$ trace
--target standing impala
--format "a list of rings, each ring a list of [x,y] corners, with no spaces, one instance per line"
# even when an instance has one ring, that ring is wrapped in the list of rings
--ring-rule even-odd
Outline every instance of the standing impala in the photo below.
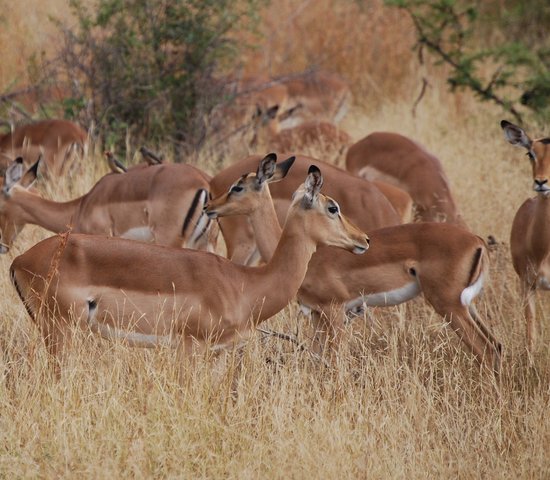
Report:
[[[297,155],[292,169],[283,181],[271,185],[271,194],[275,202],[280,221],[284,220],[292,193],[298,186],[306,174],[310,164],[315,163],[322,169],[325,180],[325,191],[339,202],[349,218],[361,228],[366,231],[372,229],[401,223],[402,220],[390,202],[375,185],[370,182],[362,180],[335,166],[303,155]],[[221,218],[220,226],[227,248],[227,256],[237,263],[252,264],[258,255],[252,230],[244,217]],[[211,192],[213,197],[218,196],[227,191],[236,178],[241,175],[255,170],[262,157],[258,155],[253,155],[231,165],[213,177],[210,183]]]
[[[83,153],[86,145],[88,136],[86,131],[76,124],[67,120],[51,119],[18,126],[10,132],[0,136],[0,169],[5,170],[11,160],[21,155],[25,160],[25,164],[30,165],[41,153],[44,159],[44,164],[49,175],[54,176],[59,176],[69,171],[75,159],[73,150],[74,146]]]
[[[201,349],[209,342],[225,345],[247,338],[257,324],[279,312],[295,295],[304,278],[309,260],[319,245],[331,245],[359,254],[368,250],[368,237],[341,215],[335,202],[320,193],[323,178],[318,168],[312,166],[304,184],[295,193],[280,239],[270,262],[260,267],[244,267],[211,253],[146,244],[108,237],[67,234],[46,239],[15,259],[11,267],[11,278],[29,313],[38,324],[50,353],[59,357],[68,338],[68,328],[72,320],[108,339],[122,339],[134,345],[147,347],[161,344],[178,345],[181,351],[189,353],[197,346]]]
[[[34,224],[56,233],[64,232],[70,227],[74,233],[102,234],[158,243],[173,246],[187,246],[195,248],[207,248],[205,232],[211,223],[202,212],[209,190],[209,177],[194,167],[182,164],[170,164],[131,169],[123,175],[109,174],[100,179],[88,193],[81,197],[67,202],[57,202],[42,198],[30,188],[36,179],[39,160],[25,172],[22,158],[17,158],[7,169],[5,178],[0,180],[0,253],[6,253],[25,224]]]
[[[537,337],[537,330],[535,322],[535,295],[537,288],[550,291],[550,138],[541,138],[532,140],[523,129],[503,119],[501,126],[508,141],[513,145],[525,148],[532,166],[533,188],[537,193],[536,197],[528,199],[520,206],[514,218],[511,231],[510,246],[514,268],[520,280],[522,299],[525,305],[526,333],[528,348],[532,350]]]
[[[404,136],[395,133],[385,132],[374,132],[351,146],[346,154],[346,169],[352,173],[370,180],[382,180],[393,184],[403,189],[409,193],[416,206],[416,216],[419,221],[432,221],[452,223],[467,228],[465,223],[456,206],[450,187],[449,182],[439,159],[430,153],[417,143]]]
[[[497,374],[500,368],[501,346],[478,316],[471,303],[481,290],[487,275],[487,251],[483,240],[461,228],[449,224],[431,223],[420,223],[395,226],[369,232],[371,246],[368,254],[359,258],[331,248],[321,248],[313,256],[298,294],[299,301],[313,311],[313,319],[322,344],[328,340],[337,342],[339,330],[344,320],[344,312],[364,306],[390,306],[405,302],[423,293],[427,302],[450,323],[451,327],[481,363],[483,359]],[[257,174],[244,175],[229,188],[228,192],[210,201],[206,209],[211,218],[235,215],[247,215],[252,225],[260,251],[265,260],[272,258],[281,230],[267,184],[281,179],[288,166],[284,161],[280,172],[275,174],[274,164],[276,156],[272,154],[261,161]],[[274,172],[270,177],[265,171]]]

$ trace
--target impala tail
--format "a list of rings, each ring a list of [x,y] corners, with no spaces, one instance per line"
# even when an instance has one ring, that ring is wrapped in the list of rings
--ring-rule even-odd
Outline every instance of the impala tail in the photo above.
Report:
[[[478,296],[482,289],[485,281],[487,267],[486,264],[486,250],[482,247],[478,247],[474,254],[469,278],[468,285],[462,292],[460,298],[462,305],[466,306],[470,306],[473,300]]]

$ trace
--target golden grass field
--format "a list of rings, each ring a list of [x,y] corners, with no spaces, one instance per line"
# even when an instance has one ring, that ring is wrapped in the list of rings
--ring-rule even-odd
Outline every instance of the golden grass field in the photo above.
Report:
[[[235,371],[235,352],[223,353],[218,360],[203,358],[178,382],[174,351],[160,349],[146,351],[104,342],[85,332],[76,332],[76,341],[60,381],[53,379],[42,340],[9,281],[7,271],[13,258],[49,234],[36,227],[26,227],[14,248],[0,259],[1,324],[0,328],[0,478],[538,478],[550,478],[550,331],[547,312],[550,301],[539,295],[540,340],[531,364],[525,349],[524,320],[508,247],[510,226],[517,207],[532,194],[530,168],[522,152],[506,143],[498,122],[506,116],[495,107],[478,103],[467,94],[448,94],[439,73],[432,71],[432,84],[413,119],[410,109],[420,87],[418,67],[402,67],[414,64],[406,22],[373,2],[370,21],[377,24],[376,36],[365,35],[365,43],[387,33],[391,45],[379,46],[390,58],[355,64],[343,58],[333,66],[353,83],[368,66],[374,70],[354,90],[357,105],[341,125],[356,141],[374,130],[391,130],[413,137],[439,156],[450,178],[457,202],[470,226],[480,236],[494,235],[500,244],[491,256],[491,280],[476,305],[505,348],[500,387],[497,391],[492,375],[481,370],[438,316],[420,299],[398,307],[372,310],[346,327],[346,334],[337,364],[327,368],[289,342],[259,335],[245,347],[240,374]],[[359,45],[362,29],[353,30],[353,16],[342,1],[299,2],[286,0],[266,18],[266,32],[277,24],[291,36],[296,53],[287,57],[274,39],[271,44],[275,73],[281,72],[285,61],[299,70],[316,50],[309,42],[301,52],[305,24],[312,28],[311,42],[322,35],[310,25],[320,22],[329,6],[335,11],[333,25],[327,27],[326,38],[345,40],[344,27]],[[264,325],[274,330],[296,334],[306,345],[312,330],[293,304]],[[101,155],[92,153],[85,161],[85,174],[73,180],[76,190],[84,192],[107,170]],[[306,12],[287,26],[279,19],[304,2]],[[21,22],[29,21],[13,6],[8,12]],[[67,198],[68,192],[50,188],[52,198]],[[212,160],[204,157],[200,165],[211,173]],[[369,84],[377,98],[369,107]],[[32,34],[27,48],[41,44]],[[543,125],[533,135],[549,134]],[[65,2],[48,0],[56,9]],[[250,64],[265,67],[257,57]],[[294,36],[293,24],[303,22]],[[404,41],[392,50],[391,41]],[[12,26],[19,33],[27,26]],[[4,61],[0,75],[7,72]]]

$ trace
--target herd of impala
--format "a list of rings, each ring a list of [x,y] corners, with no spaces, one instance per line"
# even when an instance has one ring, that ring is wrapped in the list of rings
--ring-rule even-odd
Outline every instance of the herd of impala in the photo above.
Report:
[[[10,278],[27,310],[39,328],[49,352],[59,361],[70,344],[72,326],[77,325],[107,339],[118,339],[135,346],[150,347],[169,344],[185,357],[210,347],[217,349],[242,343],[260,323],[278,313],[295,297],[312,319],[316,331],[312,350],[335,352],[346,315],[361,313],[366,307],[397,305],[421,295],[445,319],[476,358],[498,375],[503,348],[471,304],[488,278],[488,251],[485,242],[469,230],[458,211],[439,160],[414,141],[395,133],[375,132],[347,148],[345,169],[299,154],[258,156],[253,155],[234,163],[212,177],[191,165],[165,163],[153,153],[142,147],[143,163],[127,169],[107,151],[111,173],[101,178],[87,194],[66,203],[45,199],[32,188],[40,168],[46,180],[69,174],[86,148],[86,131],[66,120],[48,120],[22,126],[0,137],[0,156],[2,171],[0,205],[0,252],[6,254],[26,222],[59,234],[40,242],[12,261]],[[525,148],[532,163],[536,197],[527,200],[518,211],[512,225],[511,246],[513,265],[520,278],[525,310],[528,349],[535,343],[534,295],[537,288],[550,289],[550,138],[532,140],[521,128],[503,120],[501,126],[509,143]],[[246,97],[259,112],[269,112],[270,125],[267,146],[286,130],[287,138],[314,139],[320,127],[341,142],[341,131],[334,126],[347,93],[326,83],[327,98],[341,102],[331,106],[325,118],[311,106],[316,122],[307,121],[308,104],[323,110],[322,88],[308,100],[308,83],[295,80],[282,91],[272,85]],[[219,230],[226,245],[226,258],[216,254]],[[300,100],[289,101],[292,90]]]

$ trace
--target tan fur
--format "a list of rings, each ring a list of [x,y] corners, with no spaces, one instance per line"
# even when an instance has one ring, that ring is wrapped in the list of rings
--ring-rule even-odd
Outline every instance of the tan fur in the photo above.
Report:
[[[461,300],[464,290],[477,282],[482,282],[487,273],[487,250],[483,240],[461,228],[448,224],[428,223],[395,226],[370,231],[370,250],[360,258],[331,248],[320,248],[312,257],[304,280],[298,292],[298,299],[313,311],[317,327],[336,340],[346,307],[357,307],[357,300],[376,293],[381,299],[395,291],[408,291],[411,299],[421,293],[440,315],[446,319],[468,348],[480,362],[485,361],[489,367],[498,373],[500,366],[501,345],[477,316],[471,305],[464,305]],[[237,182],[243,189],[240,194],[222,195],[208,204],[207,211],[214,211],[220,216],[247,215],[252,225],[260,251],[266,260],[272,257],[276,240],[272,237],[281,233],[276,213],[269,195],[252,188],[254,176],[250,175]],[[416,283],[416,290],[410,287]]]
[[[533,156],[531,160],[533,184],[535,190],[541,190],[536,197],[528,199],[520,206],[514,218],[511,229],[510,246],[514,269],[519,276],[523,301],[525,306],[526,334],[528,349],[533,350],[538,336],[535,315],[535,294],[537,289],[550,290],[550,190],[544,191],[548,186],[550,178],[550,144],[543,143],[542,139],[531,140],[529,136],[518,126],[503,121],[501,125],[509,142],[517,146],[523,147]]]
[[[109,326],[113,331],[113,338],[132,338],[143,341],[154,337],[164,344],[168,336],[178,342],[183,351],[189,353],[195,344],[201,350],[207,343],[230,344],[248,336],[256,325],[281,310],[294,296],[303,280],[308,262],[318,245],[328,244],[351,250],[368,247],[366,235],[347,221],[335,221],[327,215],[326,206],[331,200],[321,194],[316,193],[307,209],[304,202],[311,190],[307,182],[297,193],[272,260],[263,267],[245,267],[213,254],[184,249],[177,249],[114,238],[71,234],[46,239],[15,259],[11,267],[12,280],[21,298],[38,324],[50,353],[60,357],[67,340],[67,327],[71,319],[70,311],[81,325],[93,325],[95,330],[109,336]]]
[[[389,132],[374,132],[351,146],[348,150],[346,157],[346,169],[356,175],[360,175],[370,180],[376,179],[391,183],[398,187],[407,191],[415,203],[417,219],[421,221],[431,221],[452,223],[467,228],[457,208],[450,189],[449,182],[440,161],[421,146],[404,136]]]
[[[272,196],[276,204],[280,222],[284,221],[292,192],[297,188],[311,164],[316,164],[322,169],[325,180],[324,190],[327,194],[334,198],[352,221],[365,231],[400,223],[401,219],[386,197],[372,184],[356,177],[334,166],[303,155],[298,155],[292,168],[284,180],[270,186]],[[245,217],[232,217],[220,219],[220,227],[226,243],[228,257],[237,263],[248,264],[254,259],[256,249],[253,232]],[[257,155],[253,155],[231,165],[213,177],[210,184],[212,196],[216,197],[226,192],[231,184],[242,175],[255,170],[261,157]],[[281,158],[286,157],[281,154]]]
[[[57,202],[45,199],[19,182],[14,185],[7,192],[0,193],[0,224],[1,240],[4,251],[12,244],[16,236],[26,223],[36,224],[55,233],[65,232],[69,227],[76,233],[101,234],[115,236],[121,236],[132,229],[141,228],[150,230],[153,242],[176,247],[187,246],[195,248],[199,245],[188,243],[202,211],[203,205],[197,205],[184,235],[182,236],[183,223],[191,207],[193,200],[199,189],[209,190],[209,176],[192,166],[181,164],[165,164],[132,169],[122,175],[118,174],[109,174],[100,179],[88,193],[81,197],[68,202]],[[3,178],[0,185],[5,185]],[[27,180],[25,175],[21,181]],[[202,248],[208,247],[201,244]]]
[[[43,159],[47,174],[54,177],[59,176],[71,170],[76,157],[70,148],[75,148],[83,152],[86,145],[88,136],[86,131],[76,124],[67,120],[51,119],[18,126],[11,132],[0,136],[0,170],[4,171],[7,167],[8,163],[18,156],[22,156],[26,165],[30,165],[37,160],[38,156],[42,153]]]

